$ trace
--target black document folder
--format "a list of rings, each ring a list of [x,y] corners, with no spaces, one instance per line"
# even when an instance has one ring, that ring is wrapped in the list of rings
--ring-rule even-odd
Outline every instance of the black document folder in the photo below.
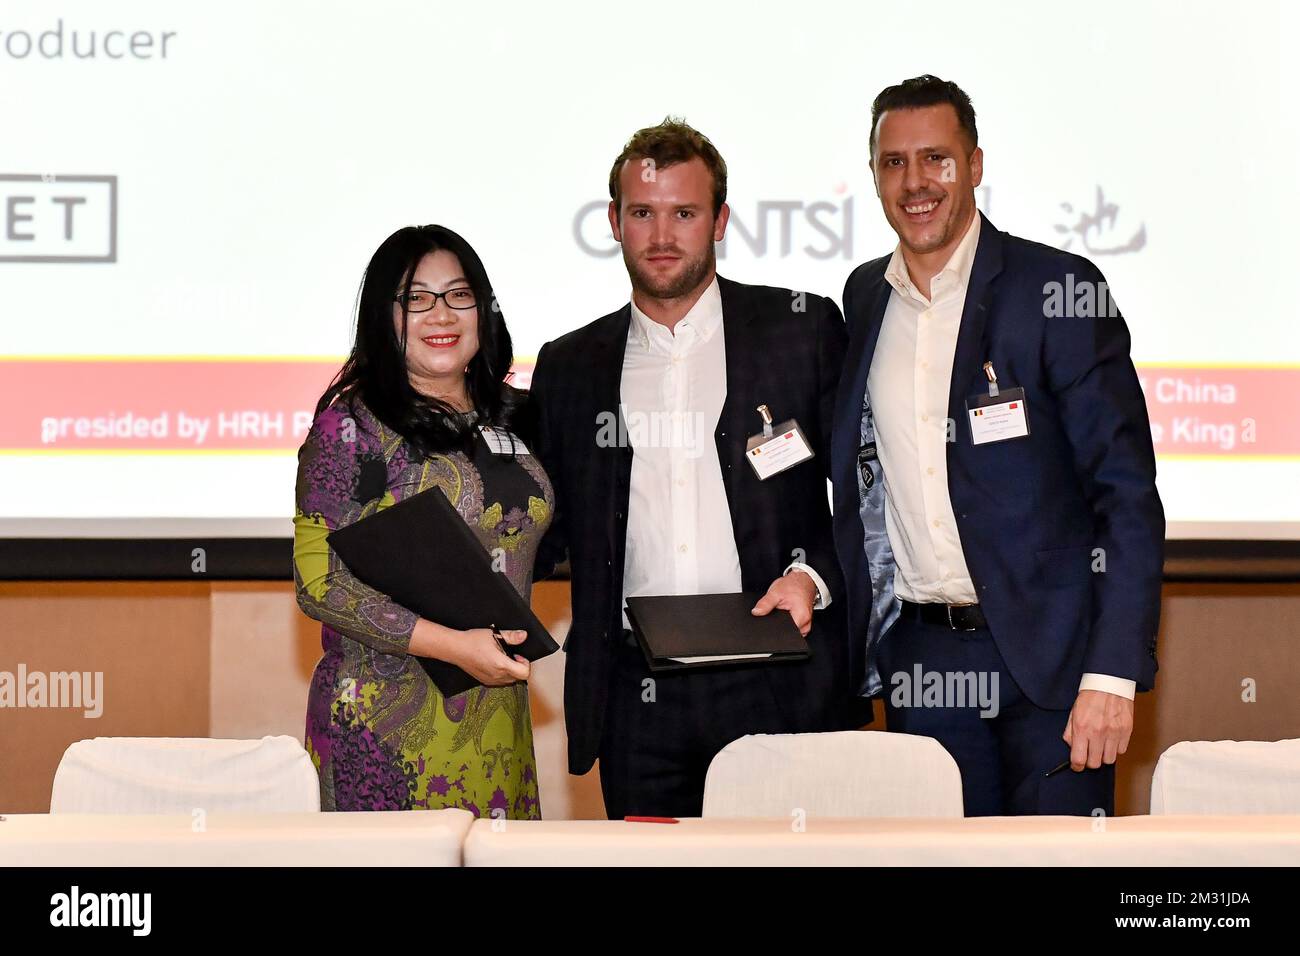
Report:
[[[719,594],[629,597],[626,602],[628,619],[652,671],[665,671],[746,663],[806,660],[810,655],[809,647],[787,611],[777,608],[764,617],[750,613],[762,595],[739,592]]]
[[[395,602],[427,619],[447,627],[462,630],[492,626],[503,629],[528,631],[525,643],[509,646],[509,652],[533,662],[558,650],[558,646],[504,574],[493,570],[490,555],[439,487],[433,487],[327,535],[327,540],[357,579],[391,597]],[[477,679],[453,664],[433,658],[415,657],[444,696],[454,696],[481,684]]]

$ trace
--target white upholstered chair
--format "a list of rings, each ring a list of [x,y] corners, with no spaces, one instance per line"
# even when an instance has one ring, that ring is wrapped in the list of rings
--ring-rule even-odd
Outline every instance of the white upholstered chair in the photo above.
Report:
[[[161,814],[217,811],[257,813],[276,812],[308,812],[320,810],[318,776],[309,755],[297,740],[288,736],[268,736],[258,740],[187,738],[100,737],[76,742],[66,749],[54,777],[50,813]]]
[[[702,815],[706,817],[788,817],[800,809],[809,816],[836,817],[962,817],[963,811],[961,776],[955,761],[933,737],[873,731],[847,731],[826,733],[783,735],[748,735],[729,744],[713,758],[707,773]]]
[[[1173,744],[1159,758],[1152,780],[1150,813],[1221,815],[1248,814],[1300,814],[1300,738],[1277,741],[1188,741]]]

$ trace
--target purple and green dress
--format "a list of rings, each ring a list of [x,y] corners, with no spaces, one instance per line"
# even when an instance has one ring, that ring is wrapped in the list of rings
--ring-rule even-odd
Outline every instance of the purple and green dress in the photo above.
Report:
[[[541,818],[527,683],[475,688],[453,697],[444,697],[407,649],[418,615],[356,579],[325,540],[328,533],[435,486],[445,494],[524,599],[529,600],[535,555],[554,510],[554,492],[541,466],[531,454],[495,455],[477,431],[473,455],[457,451],[421,459],[400,435],[380,423],[358,398],[337,401],[318,415],[299,453],[296,493],[294,572],[299,606],[322,625],[323,656],[315,668],[308,696],[305,745],[319,773],[322,810],[379,810],[465,808],[480,817]]]

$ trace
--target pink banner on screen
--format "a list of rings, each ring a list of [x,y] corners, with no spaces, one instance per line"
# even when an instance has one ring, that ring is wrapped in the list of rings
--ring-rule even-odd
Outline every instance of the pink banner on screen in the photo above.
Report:
[[[0,417],[0,451],[81,452],[98,450],[121,452],[280,452],[297,450],[310,426],[314,404],[339,367],[340,360],[84,359],[0,358],[0,400],[7,413]],[[1300,367],[1208,367],[1142,366],[1138,370],[1148,402],[1157,453],[1163,457],[1189,456],[1226,458],[1300,457],[1300,422],[1293,412],[1300,389]],[[527,389],[533,368],[531,359],[516,363],[513,384]]]
[[[309,429],[315,403],[341,365],[341,359],[112,359],[99,357],[63,359],[0,358],[0,400],[8,413],[0,417],[0,450],[52,452],[118,451],[157,452],[295,452]],[[532,362],[518,363],[513,382],[527,388]]]
[[[1300,456],[1300,421],[1294,411],[1300,392],[1300,367],[1218,366],[1193,367],[1144,365],[1137,368],[1150,414],[1155,449],[1159,457],[1271,458]]]

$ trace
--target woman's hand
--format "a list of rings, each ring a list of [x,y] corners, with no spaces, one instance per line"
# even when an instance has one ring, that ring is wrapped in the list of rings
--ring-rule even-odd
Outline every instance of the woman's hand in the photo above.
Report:
[[[456,665],[487,686],[503,686],[529,678],[531,670],[529,662],[518,655],[508,656],[499,648],[490,628],[455,630],[421,618],[417,621],[411,636],[408,652],[413,655],[438,659]],[[498,632],[509,646],[520,644],[526,640],[527,632],[523,630],[503,630]]]
[[[454,654],[458,659],[451,661],[487,686],[503,686],[519,681],[527,681],[531,672],[530,663],[519,655],[508,656],[502,652],[493,636],[492,628],[477,628],[460,632]],[[509,646],[520,644],[526,640],[527,632],[523,630],[498,630],[501,636]]]

